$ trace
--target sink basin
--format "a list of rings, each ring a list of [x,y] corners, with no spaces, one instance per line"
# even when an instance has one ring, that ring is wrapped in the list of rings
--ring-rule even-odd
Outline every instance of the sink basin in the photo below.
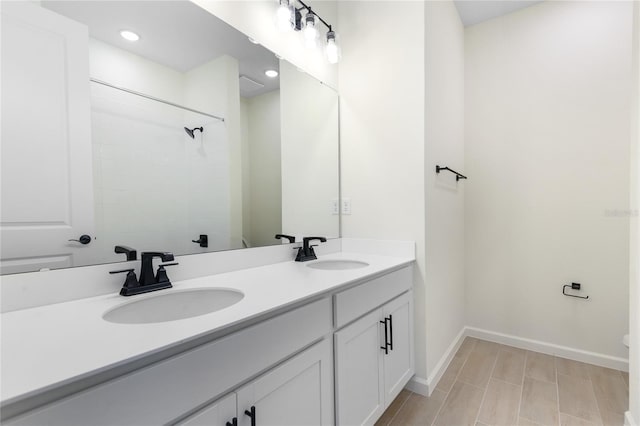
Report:
[[[214,312],[238,303],[245,296],[242,292],[230,289],[216,288],[193,289],[174,291],[124,303],[109,310],[102,315],[107,322],[126,324],[140,324],[164,322],[190,318]]]
[[[322,261],[319,261],[307,264],[306,266],[310,268],[316,269],[327,270],[341,270],[356,269],[365,267],[370,265],[367,263],[362,261],[350,260],[326,260]]]

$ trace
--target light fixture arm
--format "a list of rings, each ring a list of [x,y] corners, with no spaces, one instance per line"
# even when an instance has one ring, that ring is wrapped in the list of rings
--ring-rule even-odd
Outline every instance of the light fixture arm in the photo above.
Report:
[[[297,13],[302,10],[306,8],[307,12],[312,14],[316,17],[327,27],[329,31],[332,31],[332,26],[326,22],[323,18],[313,11],[311,7],[304,3],[303,1],[299,0],[292,0],[294,5],[296,1],[302,5],[302,7],[298,8],[295,9]]]

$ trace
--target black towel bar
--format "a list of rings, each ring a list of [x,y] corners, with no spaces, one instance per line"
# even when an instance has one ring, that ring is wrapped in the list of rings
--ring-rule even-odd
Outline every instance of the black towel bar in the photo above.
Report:
[[[440,173],[440,171],[448,170],[456,175],[456,181],[458,181],[461,179],[467,179],[467,177],[459,173],[448,167],[442,167],[438,165],[436,165],[436,173]]]

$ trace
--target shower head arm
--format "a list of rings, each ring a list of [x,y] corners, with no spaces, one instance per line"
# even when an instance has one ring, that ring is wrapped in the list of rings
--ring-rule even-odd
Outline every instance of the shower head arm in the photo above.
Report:
[[[192,129],[190,129],[186,127],[184,127],[185,132],[193,139],[194,139],[194,133],[197,129],[198,130],[202,133],[203,133],[203,127],[196,127]]]

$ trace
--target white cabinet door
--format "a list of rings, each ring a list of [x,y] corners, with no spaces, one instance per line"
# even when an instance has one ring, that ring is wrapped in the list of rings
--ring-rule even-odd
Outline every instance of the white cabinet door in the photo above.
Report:
[[[221,426],[234,425],[234,418],[236,418],[236,422],[237,424],[236,407],[236,394],[232,393],[208,406],[182,422],[176,424],[180,426]]]
[[[237,391],[238,405],[238,426],[296,426],[329,425],[333,424],[333,401],[332,397],[333,381],[333,370],[331,342],[325,339],[268,372]]]
[[[385,400],[387,406],[391,403],[414,374],[413,343],[413,299],[412,292],[408,292],[386,304],[383,308],[383,316],[388,319],[387,325],[388,339],[390,343],[388,354],[383,355]]]
[[[1,192],[2,196],[0,234],[2,242],[2,256],[0,267],[3,273],[22,272],[47,267],[62,267],[83,264],[93,246],[67,241],[87,234],[93,237],[94,211],[89,93],[88,31],[87,27],[43,8],[31,2],[21,1],[1,3],[1,107],[2,115],[1,138]]]
[[[381,359],[384,353],[384,333],[384,327],[380,321],[383,316],[380,308],[335,333],[336,361],[336,396],[337,424],[345,426],[366,425],[373,424],[384,411],[385,407],[383,383],[383,363]]]

